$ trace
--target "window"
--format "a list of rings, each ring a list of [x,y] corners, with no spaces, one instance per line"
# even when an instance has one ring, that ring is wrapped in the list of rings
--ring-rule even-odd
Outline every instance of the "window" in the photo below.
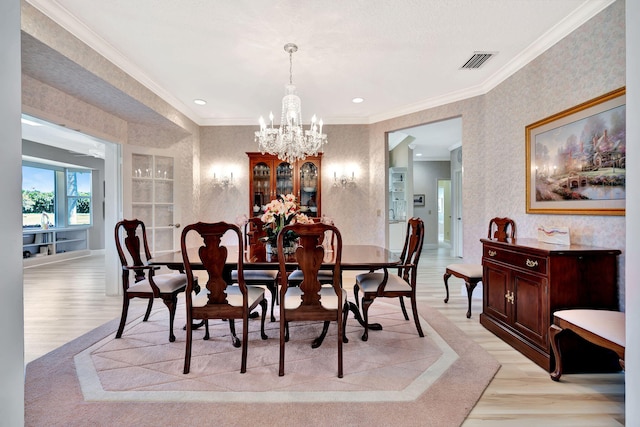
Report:
[[[91,225],[91,171],[70,170],[66,170],[67,184],[66,188],[67,204],[67,225]]]
[[[92,224],[91,215],[92,195],[91,191],[92,179],[92,170],[80,169],[72,169],[56,166],[31,162],[23,162],[22,173],[22,200],[23,228],[32,228],[45,226],[59,228],[78,225],[88,225]]]
[[[55,210],[56,201],[55,196],[55,170],[51,169],[23,165],[22,170],[22,203],[23,227],[40,227],[43,220],[48,219],[48,224],[52,226],[56,225]]]

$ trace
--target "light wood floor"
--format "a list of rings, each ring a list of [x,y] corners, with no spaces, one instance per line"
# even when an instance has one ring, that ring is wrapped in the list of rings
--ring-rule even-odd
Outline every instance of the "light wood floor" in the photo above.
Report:
[[[564,375],[560,383],[551,381],[548,374],[479,324],[478,316],[482,309],[481,299],[474,299],[472,319],[466,319],[466,298],[461,292],[463,282],[451,276],[450,283],[452,294],[448,304],[443,303],[444,293],[442,275],[447,264],[458,260],[447,256],[448,250],[424,250],[420,263],[419,282],[419,302],[436,308],[497,359],[502,366],[463,425],[467,427],[482,426],[582,426],[624,426],[624,373]],[[24,272],[25,350],[25,363],[37,358],[92,329],[120,315],[121,297],[104,296],[104,256],[92,256],[81,259],[28,268]],[[345,275],[345,286],[352,282],[350,275]],[[143,309],[144,303],[138,301],[139,309]]]

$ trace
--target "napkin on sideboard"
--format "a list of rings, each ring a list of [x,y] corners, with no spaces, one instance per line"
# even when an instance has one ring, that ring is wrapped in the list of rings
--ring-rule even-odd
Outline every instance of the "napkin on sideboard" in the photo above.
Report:
[[[546,243],[564,245],[570,245],[570,235],[568,227],[548,226],[539,225],[537,229],[537,237],[538,241]]]

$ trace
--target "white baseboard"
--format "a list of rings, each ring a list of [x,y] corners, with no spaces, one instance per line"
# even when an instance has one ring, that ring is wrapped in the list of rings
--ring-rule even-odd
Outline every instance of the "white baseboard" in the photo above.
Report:
[[[58,262],[71,259],[84,257],[88,256],[92,254],[92,250],[80,250],[76,251],[72,251],[50,255],[36,257],[24,258],[23,261],[23,267],[25,268]]]

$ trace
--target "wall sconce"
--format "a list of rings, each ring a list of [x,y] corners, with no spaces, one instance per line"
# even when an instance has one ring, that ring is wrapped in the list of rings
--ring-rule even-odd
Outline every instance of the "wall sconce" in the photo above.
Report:
[[[336,172],[334,172],[334,182],[333,187],[352,188],[356,186],[355,177],[355,172],[352,171],[350,177],[344,174],[340,177],[338,177]]]
[[[213,173],[213,180],[212,182],[214,187],[229,188],[234,188],[233,173],[232,171],[229,175],[218,176],[216,173]]]

